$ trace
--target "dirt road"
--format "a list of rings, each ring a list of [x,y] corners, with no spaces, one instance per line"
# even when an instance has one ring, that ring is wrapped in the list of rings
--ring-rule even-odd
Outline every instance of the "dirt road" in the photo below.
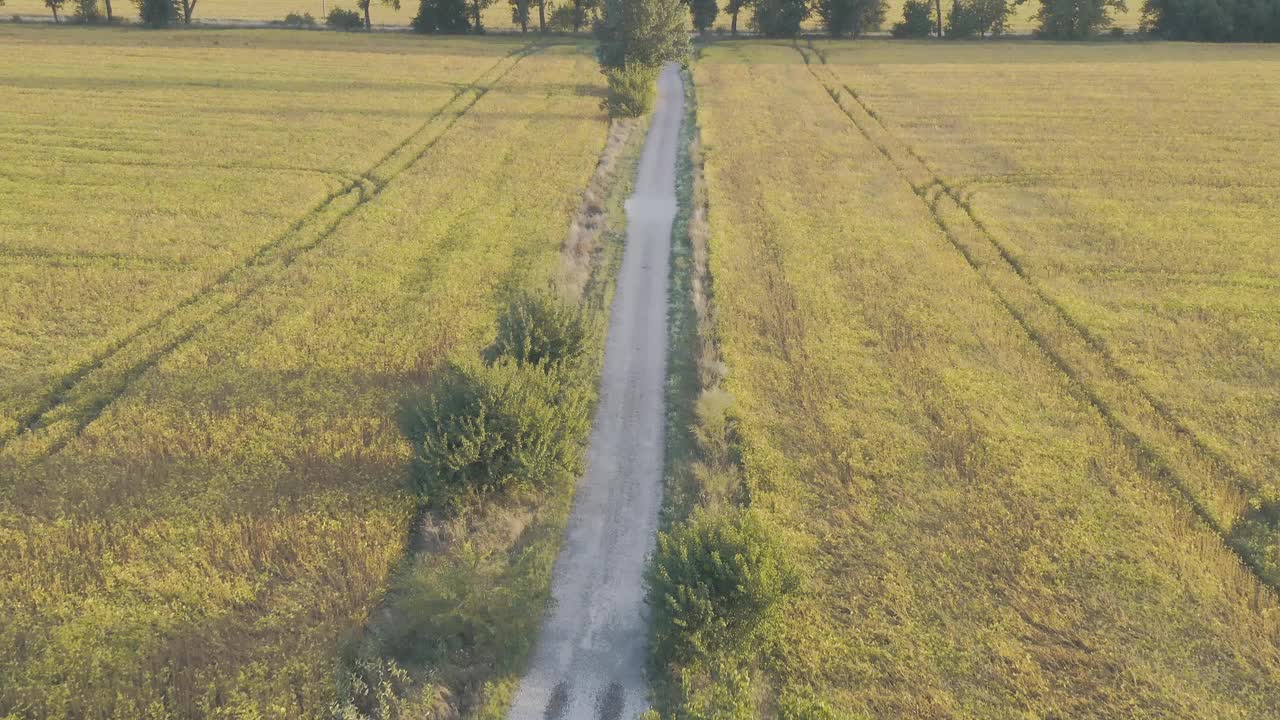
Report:
[[[626,245],[611,313],[597,413],[589,449],[586,475],[579,482],[565,540],[555,566],[552,589],[554,601],[544,621],[532,663],[516,695],[510,720],[620,720],[633,718],[647,708],[647,686],[644,675],[647,633],[642,577],[655,536],[662,493],[667,294],[671,230],[676,208],[675,183],[677,149],[683,112],[683,88],[677,68],[670,64],[659,76],[657,105],[641,157],[635,191],[628,201]]]

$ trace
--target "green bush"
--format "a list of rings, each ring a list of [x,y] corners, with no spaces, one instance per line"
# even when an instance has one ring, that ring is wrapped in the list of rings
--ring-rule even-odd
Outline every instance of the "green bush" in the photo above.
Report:
[[[782,544],[752,510],[731,510],[717,515],[699,511],[669,532],[659,534],[657,549],[647,577],[652,614],[653,654],[659,665],[683,664],[695,658],[732,655],[732,649],[750,641],[779,604],[798,585],[798,576]]]
[[[803,22],[810,16],[812,10],[807,0],[757,0],[754,4],[755,11],[751,21],[752,26],[761,33],[769,37],[795,37],[800,34]]]
[[[350,31],[362,29],[365,25],[359,12],[355,10],[348,10],[335,6],[329,12],[326,19],[326,25],[333,28]]]
[[[558,299],[549,293],[525,293],[514,299],[498,322],[497,337],[488,354],[488,360],[493,361],[507,356],[522,365],[564,365],[575,368],[581,366],[592,351],[595,332],[592,322],[581,310]]]
[[[653,107],[657,69],[641,65],[633,64],[620,69],[606,68],[605,72],[608,83],[608,93],[604,103],[604,109],[613,117],[639,117],[649,112]]]
[[[472,29],[469,22],[466,0],[420,0],[418,13],[410,24],[417,33],[466,34]]]
[[[73,0],[72,5],[74,9],[74,13],[73,17],[76,22],[85,23],[97,23],[104,19],[99,9],[97,0]]]
[[[526,489],[541,489],[558,479],[580,472],[580,442],[588,435],[591,391],[572,381],[564,367],[523,365],[510,357],[500,357],[493,364],[455,363],[444,373],[435,395],[417,410],[418,420],[415,488],[434,503],[455,504],[483,495]]]
[[[176,6],[174,0],[135,0],[138,7],[140,20],[145,24],[154,28],[166,27],[181,16]]]
[[[891,34],[895,37],[904,38],[920,38],[927,37],[933,32],[934,24],[932,14],[932,4],[927,0],[906,0],[903,9],[903,21],[895,24],[891,30]]]
[[[310,27],[316,24],[314,17],[308,12],[303,14],[293,13],[287,14],[284,20],[284,24],[293,27]]]
[[[368,658],[356,662],[352,670],[340,674],[338,684],[339,701],[330,707],[330,715],[333,720],[394,720],[407,715],[403,713],[404,699],[413,683],[410,675],[393,660],[378,658]]]

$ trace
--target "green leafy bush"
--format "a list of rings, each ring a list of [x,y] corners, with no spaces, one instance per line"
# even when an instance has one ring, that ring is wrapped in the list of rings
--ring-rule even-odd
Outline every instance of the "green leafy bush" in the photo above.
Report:
[[[417,491],[436,502],[454,503],[478,496],[521,489],[538,489],[580,470],[580,441],[588,435],[591,393],[580,383],[571,382],[567,371],[559,366],[523,365],[510,357],[500,357],[493,364],[452,363],[433,397],[418,410],[419,428],[415,482]]]
[[[300,14],[296,13],[288,13],[283,21],[285,25],[293,27],[313,27],[316,23],[315,18],[309,12]]]
[[[891,30],[891,34],[895,37],[904,38],[920,38],[927,37],[932,33],[934,26],[932,14],[932,4],[927,0],[906,0],[903,9],[903,21],[895,24]]]
[[[138,9],[141,22],[153,28],[165,27],[175,20],[180,17],[180,11],[176,8],[174,0],[135,0]]]
[[[490,362],[502,357],[510,357],[521,365],[565,365],[577,368],[591,353],[595,329],[586,315],[578,308],[568,305],[549,293],[522,293],[510,303],[505,313],[499,318],[497,336],[487,355]]]
[[[647,576],[651,609],[654,657],[662,664],[682,664],[698,657],[730,655],[733,648],[749,642],[779,604],[798,585],[798,575],[782,544],[752,510],[731,510],[716,515],[699,511],[668,533],[659,533],[657,550]]]
[[[613,117],[639,117],[649,112],[653,107],[657,69],[641,65],[633,64],[623,68],[606,68],[605,73],[608,83],[608,93],[604,102],[604,108]]]
[[[753,27],[761,33],[769,37],[795,37],[800,34],[803,21],[810,17],[811,9],[809,3],[804,0],[757,0],[754,5],[755,11],[751,22]]]
[[[333,28],[350,31],[362,29],[364,26],[363,20],[359,12],[352,10],[347,10],[336,6],[329,11],[326,20],[326,25]]]
[[[471,30],[466,0],[420,0],[418,13],[410,24],[414,30],[421,33],[464,34]]]
[[[1143,27],[1165,38],[1198,41],[1226,41],[1271,42],[1280,41],[1280,0],[1146,0],[1143,6]]]

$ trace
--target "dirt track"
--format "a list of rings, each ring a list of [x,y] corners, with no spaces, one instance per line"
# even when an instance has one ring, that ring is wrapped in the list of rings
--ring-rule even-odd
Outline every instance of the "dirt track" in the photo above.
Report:
[[[553,575],[553,605],[548,609],[532,662],[515,697],[510,720],[616,720],[633,718],[647,708],[647,685],[644,675],[647,632],[642,576],[655,537],[662,492],[667,293],[671,231],[676,209],[676,162],[683,108],[683,88],[677,68],[669,64],[659,77],[657,106],[641,157],[634,195],[628,201],[626,246],[611,312],[597,414],[589,448],[586,474],[579,482],[567,531]]]

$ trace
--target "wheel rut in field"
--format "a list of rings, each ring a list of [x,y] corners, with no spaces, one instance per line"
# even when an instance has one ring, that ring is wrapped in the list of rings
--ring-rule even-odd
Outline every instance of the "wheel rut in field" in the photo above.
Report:
[[[1263,579],[1254,560],[1230,543],[1230,528],[1243,513],[1258,486],[1210,448],[1120,365],[1104,344],[1042,289],[1016,256],[986,227],[960,192],[934,172],[922,156],[890,130],[879,113],[826,66],[826,58],[817,48],[794,45],[810,73],[863,137],[885,157],[916,194],[944,236],[1048,360],[1066,378],[1073,393],[1094,408],[1144,473],[1165,487],[1221,540],[1221,547],[1212,553],[1236,565],[1232,573],[1236,587],[1249,605],[1260,612],[1280,608],[1275,588]]]
[[[657,105],[641,157],[633,195],[627,202],[626,243],[612,306],[597,410],[587,456],[587,470],[578,484],[571,514],[552,578],[552,603],[545,616],[531,663],[515,695],[510,720],[618,720],[635,718],[647,708],[646,657],[648,629],[642,576],[657,533],[664,463],[667,306],[672,227],[676,212],[676,165],[684,101],[681,78],[675,65],[668,65],[659,77]]]
[[[192,294],[125,337],[108,346],[88,362],[59,379],[53,388],[19,418],[16,430],[0,438],[0,450],[24,434],[51,428],[56,434],[36,456],[48,455],[57,451],[91,423],[142,374],[216,320],[229,315],[260,290],[268,286],[284,270],[332,236],[347,218],[376,198],[395,179],[423,158],[466,114],[524,58],[542,49],[536,42],[502,57],[433,112],[417,129],[384,154],[373,166],[336,189],[272,240]]]

